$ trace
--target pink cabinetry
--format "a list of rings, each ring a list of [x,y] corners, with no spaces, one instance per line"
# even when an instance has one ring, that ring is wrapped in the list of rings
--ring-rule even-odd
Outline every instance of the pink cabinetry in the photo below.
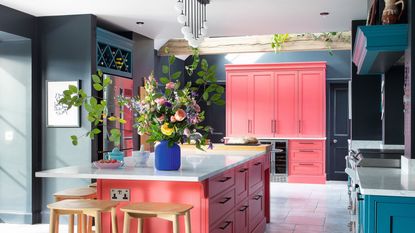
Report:
[[[265,229],[266,221],[269,221],[269,167],[264,164],[268,160],[269,154],[267,153],[259,157],[200,182],[156,181],[130,180],[98,180],[97,193],[98,191],[98,199],[110,200],[111,189],[126,188],[130,189],[130,202],[169,202],[186,203],[194,206],[191,212],[192,233],[264,233]],[[144,220],[144,232],[149,233],[172,233],[171,224],[161,219],[152,218]],[[129,203],[121,201],[117,211],[118,219],[118,230],[122,233],[123,213],[118,209]],[[110,218],[109,214],[103,214],[103,233],[110,233]],[[132,220],[131,232],[137,232],[136,222]],[[184,223],[182,218],[180,218],[180,232],[184,232]]]
[[[281,138],[288,137],[325,137],[325,70],[326,64],[322,62],[292,63],[268,64],[240,65],[226,65],[227,77],[227,136],[242,136],[251,135],[259,137],[277,137]]]
[[[289,163],[288,180],[289,182],[304,183],[325,183],[326,179],[325,168],[325,144],[323,140],[289,140],[289,152],[288,165]]]

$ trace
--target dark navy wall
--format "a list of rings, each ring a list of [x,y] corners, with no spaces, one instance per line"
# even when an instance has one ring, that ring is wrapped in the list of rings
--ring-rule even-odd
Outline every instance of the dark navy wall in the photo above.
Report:
[[[332,56],[326,51],[315,51],[293,52],[267,53],[258,53],[258,59],[254,60],[253,54],[233,54],[229,55],[225,54],[217,55],[211,55],[201,56],[201,58],[205,58],[210,65],[217,65],[217,76],[218,80],[225,81],[226,77],[225,68],[224,64],[233,64],[227,58],[231,59],[234,56],[239,56],[234,60],[237,64],[244,61],[248,63],[269,63],[292,62],[296,62],[327,61],[327,79],[350,79],[351,51],[349,50],[344,50],[340,51],[334,51],[334,55]],[[185,65],[190,65],[192,62],[191,56],[185,60]]]

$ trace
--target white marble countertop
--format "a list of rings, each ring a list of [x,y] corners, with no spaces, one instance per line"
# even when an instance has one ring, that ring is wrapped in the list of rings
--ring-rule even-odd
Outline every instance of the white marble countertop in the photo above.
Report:
[[[154,154],[151,155],[145,166],[137,167],[128,167],[116,169],[98,169],[94,168],[90,165],[76,166],[66,167],[36,172],[36,177],[69,178],[104,179],[133,180],[146,180],[169,181],[176,181],[197,182],[202,181],[220,173],[263,155],[266,151],[247,151],[241,150],[237,151],[221,150],[208,151],[206,152],[186,149],[182,149],[182,162],[180,170],[176,171],[159,171],[154,168]]]
[[[404,145],[397,145],[383,144],[383,142],[381,141],[363,140],[352,140],[351,143],[351,149],[355,150],[360,149],[404,149]]]
[[[358,167],[357,172],[357,178],[360,188],[360,192],[364,195],[394,196],[405,197],[415,197],[415,177],[404,173],[400,169],[396,168],[378,168],[362,167]]]

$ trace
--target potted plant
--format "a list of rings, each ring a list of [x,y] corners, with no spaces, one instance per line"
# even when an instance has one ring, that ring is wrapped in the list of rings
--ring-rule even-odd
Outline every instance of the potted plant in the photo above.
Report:
[[[225,88],[216,84],[215,66],[210,67],[204,58],[200,63],[200,69],[197,73],[198,77],[194,85],[191,81],[183,84],[178,80],[182,75],[181,71],[173,72],[171,68],[175,61],[175,57],[170,55],[168,65],[162,65],[162,72],[167,76],[159,78],[158,82],[153,74],[144,79],[146,94],[144,98],[136,97],[130,98],[122,96],[117,96],[118,105],[130,108],[134,113],[134,126],[140,135],[148,134],[148,142],[156,143],[155,154],[155,167],[159,170],[178,170],[180,166],[180,143],[192,141],[199,150],[207,143],[207,138],[212,128],[201,124],[205,117],[199,103],[203,101],[208,105],[213,104],[224,105],[222,97]],[[88,119],[92,124],[92,129],[86,135],[93,139],[96,135],[101,133],[100,126],[105,126],[106,121],[117,121],[121,124],[126,124],[125,119],[107,115],[106,100],[99,100],[95,97],[88,97],[82,89],[71,87],[64,92],[60,103],[69,108],[73,106],[84,106],[88,114]],[[95,90],[100,91],[110,84],[110,80],[104,79],[101,71],[92,76]],[[110,139],[117,146],[120,141],[120,129],[111,129],[110,134]],[[198,51],[194,50],[194,62],[190,68],[186,68],[188,72],[193,72],[199,65],[199,58]],[[78,137],[74,135],[71,137],[73,144],[77,145]]]

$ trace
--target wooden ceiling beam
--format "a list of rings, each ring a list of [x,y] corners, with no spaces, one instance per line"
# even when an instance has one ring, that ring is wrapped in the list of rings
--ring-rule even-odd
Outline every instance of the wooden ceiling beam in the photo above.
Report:
[[[259,36],[230,37],[212,38],[206,38],[199,47],[199,51],[201,55],[216,54],[239,53],[260,52],[274,52],[274,49],[271,47],[272,35],[263,35]],[[314,34],[290,34],[288,40],[283,45],[280,51],[282,52],[287,51],[328,51],[328,42],[324,41],[324,38],[318,38],[316,37],[322,33],[318,33]],[[192,55],[192,51],[185,39],[171,39],[164,44],[159,50],[158,54],[161,56],[176,55]],[[343,32],[341,37],[333,38],[333,41],[329,43],[331,50],[351,50],[350,32]],[[168,49],[168,53],[164,52],[167,47]]]

